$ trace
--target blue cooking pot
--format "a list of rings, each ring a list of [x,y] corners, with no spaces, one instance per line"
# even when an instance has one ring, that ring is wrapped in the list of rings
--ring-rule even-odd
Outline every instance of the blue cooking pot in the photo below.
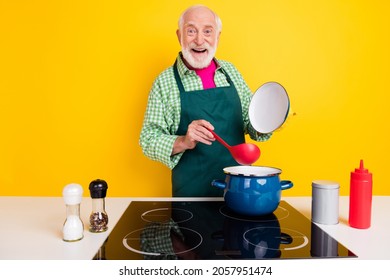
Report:
[[[291,188],[294,184],[290,181],[285,180],[281,181],[279,177],[281,170],[276,168],[259,166],[234,166],[224,168],[223,170],[226,175],[225,180],[214,180],[212,183],[213,186],[224,189],[224,199],[227,206],[234,211],[240,214],[253,216],[270,214],[276,210],[281,200],[281,191]]]

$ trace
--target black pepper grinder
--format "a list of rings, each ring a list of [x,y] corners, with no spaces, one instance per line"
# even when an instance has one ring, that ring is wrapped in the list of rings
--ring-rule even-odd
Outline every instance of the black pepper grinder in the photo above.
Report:
[[[108,216],[105,210],[105,199],[108,186],[106,182],[100,179],[95,179],[97,180],[92,181],[89,185],[90,194],[92,199],[92,212],[90,216],[90,224],[89,231],[97,233],[106,231],[108,228],[107,226],[108,222]]]

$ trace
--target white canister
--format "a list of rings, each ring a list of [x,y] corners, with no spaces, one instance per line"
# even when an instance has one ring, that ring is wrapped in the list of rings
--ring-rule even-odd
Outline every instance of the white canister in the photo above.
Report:
[[[316,180],[312,182],[312,221],[316,223],[327,225],[331,225],[338,224],[339,220],[339,189],[340,187],[338,182],[331,181],[325,180]]]

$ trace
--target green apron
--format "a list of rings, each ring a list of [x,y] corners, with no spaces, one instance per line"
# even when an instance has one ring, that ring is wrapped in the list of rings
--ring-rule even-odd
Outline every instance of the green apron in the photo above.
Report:
[[[189,124],[193,121],[203,119],[208,121],[215,127],[215,132],[219,135],[230,145],[235,145],[245,142],[241,103],[236,89],[228,74],[224,71],[229,86],[186,92],[181,81],[175,61],[173,68],[176,82],[180,91],[181,109],[180,123],[176,135],[185,135]],[[179,162],[172,171],[172,195],[175,197],[215,197],[223,195],[223,190],[211,186],[211,182],[215,179],[224,179],[225,175],[222,168],[238,165],[229,152],[220,142],[215,141],[212,145],[207,145],[199,142],[194,149],[185,151]]]

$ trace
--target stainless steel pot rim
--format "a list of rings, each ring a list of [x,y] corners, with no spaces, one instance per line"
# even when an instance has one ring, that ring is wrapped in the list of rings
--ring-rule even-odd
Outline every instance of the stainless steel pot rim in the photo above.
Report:
[[[247,166],[241,165],[243,166],[235,166],[225,167],[223,170],[225,174],[234,175],[244,176],[263,177],[279,175],[282,171],[282,170],[277,168],[264,166]]]

